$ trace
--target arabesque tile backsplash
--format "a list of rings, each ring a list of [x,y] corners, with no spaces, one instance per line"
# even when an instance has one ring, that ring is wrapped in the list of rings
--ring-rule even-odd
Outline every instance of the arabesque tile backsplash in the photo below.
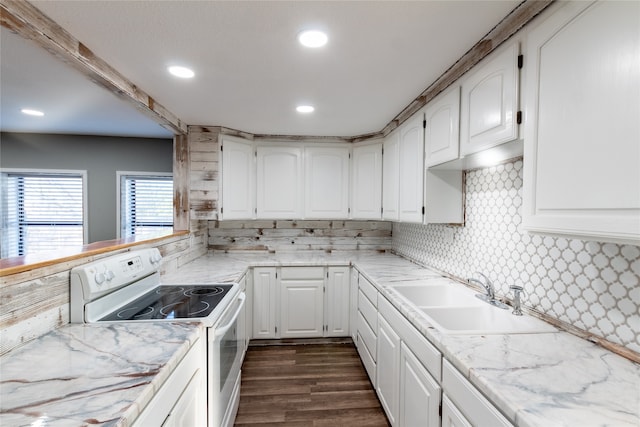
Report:
[[[497,294],[511,297],[509,285],[521,285],[525,288],[524,305],[629,349],[640,353],[640,247],[530,234],[521,230],[522,184],[523,161],[519,159],[502,165],[466,172],[466,222],[464,227],[399,223],[393,225],[392,249],[395,253],[461,278],[469,278],[477,271],[484,273],[495,282]],[[454,230],[453,243],[445,239],[445,227]]]

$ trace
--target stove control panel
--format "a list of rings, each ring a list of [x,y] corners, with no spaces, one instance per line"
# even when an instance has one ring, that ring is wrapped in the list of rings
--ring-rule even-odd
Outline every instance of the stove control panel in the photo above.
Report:
[[[104,258],[71,269],[71,290],[70,301],[72,322],[77,321],[82,322],[80,313],[74,316],[74,312],[83,311],[85,304],[107,294],[157,272],[161,264],[162,256],[157,248],[149,248],[127,252]],[[78,315],[80,318],[74,320]]]

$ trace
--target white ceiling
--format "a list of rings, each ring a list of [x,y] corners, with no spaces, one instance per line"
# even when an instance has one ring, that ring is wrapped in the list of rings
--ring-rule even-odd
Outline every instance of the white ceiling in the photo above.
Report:
[[[259,134],[338,136],[354,136],[380,131],[407,105],[519,4],[520,0],[482,1],[169,1],[85,0],[65,1],[40,0],[31,2],[121,73],[186,123],[192,125],[219,125]],[[46,132],[46,126],[39,128],[13,113],[25,103],[19,98],[24,95],[32,103],[42,102],[43,108],[55,112],[56,118],[47,125],[55,132],[124,134],[138,132],[135,136],[165,136],[169,133],[117,98],[38,48],[1,31],[2,130]],[[317,50],[305,49],[296,42],[297,32],[309,28],[321,28],[329,33],[329,45]],[[193,80],[179,80],[166,74],[166,66],[175,64],[191,66],[197,74]],[[316,113],[302,116],[294,111],[299,102],[316,106]]]

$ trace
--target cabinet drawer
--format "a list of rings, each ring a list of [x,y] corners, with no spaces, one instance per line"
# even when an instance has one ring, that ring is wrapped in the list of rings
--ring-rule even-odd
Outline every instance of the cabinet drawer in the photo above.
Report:
[[[442,383],[444,392],[449,396],[451,400],[469,421],[472,425],[487,426],[499,426],[512,427],[513,425],[460,373],[456,369],[450,362],[443,360],[443,378]]]
[[[365,319],[371,328],[375,331],[377,331],[377,310],[365,295],[360,291],[358,294],[358,309],[362,314]]]
[[[318,279],[324,279],[324,267],[282,267],[281,270],[281,280],[295,280]]]
[[[361,337],[361,341],[365,344],[371,355],[373,360],[376,361],[376,335],[374,331],[368,324],[364,318],[361,313],[359,313],[358,320],[358,333]]]
[[[379,299],[378,310],[409,348],[416,356],[434,378],[439,382],[441,381],[441,375],[442,357],[440,352],[385,298],[381,296]]]
[[[377,307],[377,303],[378,293],[377,289],[366,279],[360,275],[359,286],[360,289],[364,294],[370,300],[374,307]]]
[[[376,387],[376,363],[367,348],[361,335],[358,333],[358,343],[357,348],[361,358],[363,364],[371,382],[374,388]]]

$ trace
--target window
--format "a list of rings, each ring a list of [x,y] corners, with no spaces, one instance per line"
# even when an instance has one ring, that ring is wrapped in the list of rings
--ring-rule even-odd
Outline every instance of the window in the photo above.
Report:
[[[154,174],[135,172],[118,172],[119,191],[120,195],[119,212],[119,237],[135,236],[144,238],[157,236],[159,232],[173,230],[173,180],[170,174]]]
[[[2,236],[0,240],[0,253],[2,258],[19,256],[48,251],[60,250],[61,248],[82,246],[86,240],[84,195],[85,193],[86,171],[12,171],[1,173],[2,187],[1,208]]]

